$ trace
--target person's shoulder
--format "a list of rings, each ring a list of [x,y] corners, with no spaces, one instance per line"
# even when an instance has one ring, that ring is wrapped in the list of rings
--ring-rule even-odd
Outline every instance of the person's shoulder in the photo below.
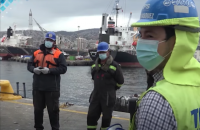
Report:
[[[117,67],[121,67],[121,65],[115,61],[113,59],[112,65]]]
[[[151,90],[152,91],[148,91],[141,100],[138,107],[136,114],[136,118],[135,122],[137,127],[137,129],[141,130],[144,129],[148,129],[150,128],[155,130],[162,129],[163,129],[163,126],[158,125],[161,124],[167,123],[167,127],[164,129],[167,130],[173,128],[177,128],[177,125],[176,120],[174,116],[173,111],[169,103],[168,102],[162,95],[155,91]],[[159,115],[161,116],[158,116]]]
[[[158,97],[162,97],[162,95],[155,91],[151,90],[152,91],[148,91],[144,96],[142,99],[154,99]]]
[[[143,96],[145,97],[142,97],[140,104],[140,106],[144,106],[150,104],[152,105],[149,105],[149,107],[154,106],[161,104],[165,104],[169,102],[162,96],[162,95],[155,91],[149,91]]]
[[[63,54],[62,51],[61,51],[57,48],[55,49],[54,49],[56,54],[61,55],[59,54]]]
[[[35,51],[34,50],[33,55],[36,55],[40,52],[42,51],[39,49]]]

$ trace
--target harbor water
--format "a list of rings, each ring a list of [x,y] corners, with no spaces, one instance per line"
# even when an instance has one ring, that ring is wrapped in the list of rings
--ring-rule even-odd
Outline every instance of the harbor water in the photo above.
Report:
[[[90,94],[93,89],[93,81],[91,80],[90,67],[88,66],[68,66],[67,74],[61,75],[61,93],[60,102],[67,102],[82,106],[88,106],[89,102],[88,101]],[[32,81],[33,74],[28,71],[27,69],[27,65],[28,64],[24,63],[9,61],[0,61],[0,79],[4,79],[9,80],[15,92],[16,92],[16,82],[19,82],[20,94],[23,95],[23,83],[27,84],[26,85],[26,94],[27,98],[32,98]],[[122,86],[120,90],[117,91],[117,96],[128,96],[132,95],[136,93],[142,93],[146,88],[146,77],[145,70],[142,68],[122,68],[123,73],[125,81],[124,85]]]

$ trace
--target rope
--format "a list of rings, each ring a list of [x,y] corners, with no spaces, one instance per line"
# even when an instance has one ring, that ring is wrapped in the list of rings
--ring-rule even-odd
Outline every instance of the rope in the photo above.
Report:
[[[111,5],[113,1],[114,0],[110,0],[110,3],[105,11],[105,14],[108,10],[108,9]]]

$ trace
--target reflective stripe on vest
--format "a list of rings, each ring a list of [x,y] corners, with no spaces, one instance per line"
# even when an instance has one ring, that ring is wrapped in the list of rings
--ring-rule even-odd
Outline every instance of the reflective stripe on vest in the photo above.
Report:
[[[177,123],[177,130],[196,130],[200,129],[200,102],[199,98],[200,92],[200,86],[196,86],[180,85],[172,84],[166,81],[167,80],[164,80],[157,82],[156,86],[143,93],[139,99],[138,103],[137,101],[137,106],[138,106],[142,98],[148,91],[152,91],[152,90],[157,92],[160,94],[167,100],[171,107]],[[132,122],[131,120],[131,125],[129,129],[130,130],[135,130],[134,122],[135,114],[134,115]]]
[[[51,54],[48,54],[44,56],[43,52],[40,50],[38,50],[34,52],[34,57],[35,57],[34,59],[35,67],[40,67],[38,66],[42,67],[55,68],[56,68],[57,65],[54,59],[55,58],[59,58],[59,57],[61,53],[59,50],[57,50],[53,49]]]

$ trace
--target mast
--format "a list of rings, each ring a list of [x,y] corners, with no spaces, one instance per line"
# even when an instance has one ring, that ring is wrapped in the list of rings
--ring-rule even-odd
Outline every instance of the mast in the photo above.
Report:
[[[120,10],[123,8],[119,8],[118,3],[119,5],[119,0],[116,0],[116,8],[114,8],[116,11],[116,26],[117,28],[117,23],[119,11]]]
[[[32,20],[33,22],[32,16],[32,12],[30,8],[29,17],[29,26],[30,36],[32,36],[33,25]]]

